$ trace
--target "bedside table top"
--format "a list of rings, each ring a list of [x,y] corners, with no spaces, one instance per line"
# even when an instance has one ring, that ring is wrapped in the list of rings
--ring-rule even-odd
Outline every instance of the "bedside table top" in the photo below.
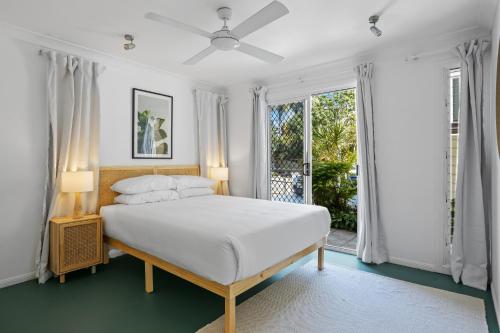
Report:
[[[83,221],[91,220],[95,219],[99,219],[102,217],[99,215],[95,214],[92,214],[88,215],[84,215],[83,217],[79,218],[73,218],[72,216],[64,217],[59,217],[51,218],[50,221],[57,224],[64,223],[76,222]]]

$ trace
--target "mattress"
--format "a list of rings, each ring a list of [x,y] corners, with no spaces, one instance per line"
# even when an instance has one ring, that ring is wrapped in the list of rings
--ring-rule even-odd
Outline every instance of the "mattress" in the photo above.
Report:
[[[252,276],[304,249],[328,234],[330,227],[330,215],[326,208],[319,206],[296,204],[227,196],[210,195],[185,199],[137,205],[123,205],[119,204],[102,207],[100,212],[104,222],[104,230],[106,235],[206,278],[224,285]]]

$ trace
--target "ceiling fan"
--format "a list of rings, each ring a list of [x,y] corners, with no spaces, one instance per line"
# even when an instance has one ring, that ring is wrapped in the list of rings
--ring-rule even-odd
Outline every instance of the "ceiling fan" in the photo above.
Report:
[[[229,29],[227,22],[231,18],[232,12],[231,8],[227,7],[222,7],[217,10],[218,17],[225,22],[220,30],[211,33],[203,30],[173,19],[154,13],[150,12],[145,15],[146,18],[155,21],[186,31],[209,38],[211,45],[183,63],[187,65],[193,65],[217,50],[229,51],[230,50],[236,50],[254,57],[269,63],[277,63],[284,59],[282,56],[273,53],[241,41],[241,39],[270,23],[289,13],[288,9],[278,1],[274,1],[241,23],[233,29]]]

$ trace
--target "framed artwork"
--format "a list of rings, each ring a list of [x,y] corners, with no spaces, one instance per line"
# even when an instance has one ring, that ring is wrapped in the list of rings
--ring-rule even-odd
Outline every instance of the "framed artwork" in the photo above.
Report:
[[[173,106],[173,97],[171,96],[134,88],[133,89],[132,134],[132,159],[172,159],[172,144],[173,140],[172,136]]]

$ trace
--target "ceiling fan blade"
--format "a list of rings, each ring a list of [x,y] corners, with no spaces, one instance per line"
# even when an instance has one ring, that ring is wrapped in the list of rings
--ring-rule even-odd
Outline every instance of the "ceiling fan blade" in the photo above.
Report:
[[[238,25],[238,26],[231,30],[231,33],[241,38],[246,36],[268,24],[289,13],[289,10],[281,2],[277,1],[273,1],[268,5]]]
[[[215,51],[218,50],[212,45],[207,48],[203,50],[194,56],[185,61],[183,64],[188,65],[193,65],[197,63],[204,58],[211,54]]]
[[[177,28],[186,31],[199,35],[209,38],[213,38],[213,34],[203,30],[195,27],[173,19],[151,12],[145,14],[145,18],[158,22]]]
[[[257,58],[265,62],[272,63],[270,64],[281,62],[284,58],[284,57],[254,46],[243,42],[240,42],[240,46],[234,49],[241,52]]]

